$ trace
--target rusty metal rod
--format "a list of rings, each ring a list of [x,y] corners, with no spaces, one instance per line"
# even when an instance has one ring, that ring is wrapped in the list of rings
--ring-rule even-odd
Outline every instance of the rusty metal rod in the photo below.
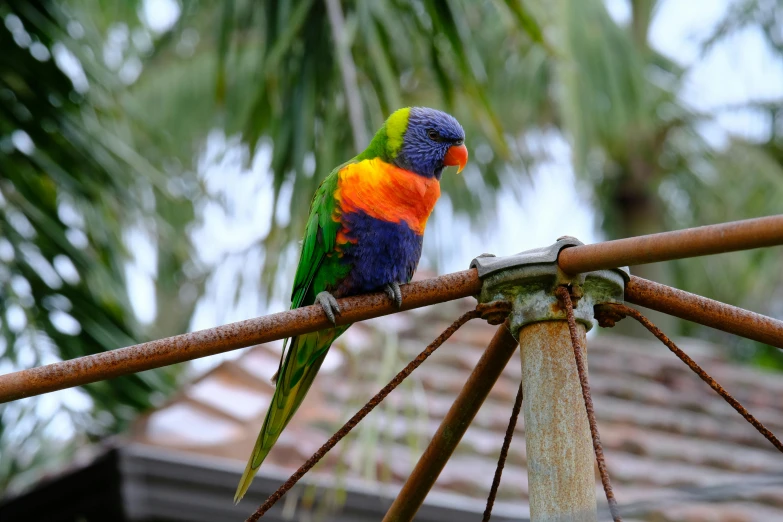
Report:
[[[517,343],[505,323],[499,327],[495,335],[479,361],[409,477],[383,519],[383,522],[411,522],[447,462],[516,349]]]
[[[568,327],[574,353],[578,375],[588,419],[598,469],[611,515],[614,522],[622,522],[606,464],[603,450],[594,410],[585,358],[575,318],[571,296],[566,286],[560,286],[556,291],[557,299],[566,308]]]
[[[714,254],[771,246],[783,245],[783,215],[772,216],[628,238],[581,246],[569,247],[561,251],[557,261],[560,267],[565,273],[574,274],[629,265],[635,265]]]
[[[604,304],[596,306],[596,317],[600,325],[604,327],[612,327],[619,320],[630,315],[649,331],[729,404],[780,451],[783,452],[783,443],[710,375],[697,363],[675,344],[655,325],[637,310],[621,304],[615,303],[611,304]]]
[[[783,349],[783,321],[762,315],[638,277],[632,276],[625,289],[625,301],[730,333]]]
[[[118,349],[12,373],[0,375],[0,403],[147,370],[292,336],[325,329],[331,325],[320,306],[309,306],[287,311]],[[403,311],[479,294],[482,287],[475,268],[401,286]],[[399,311],[383,292],[337,300],[343,313],[337,317],[337,324],[347,324],[394,313]]]
[[[465,313],[457,319],[404,368],[383,388],[375,395],[331,437],[282,485],[248,518],[245,522],[257,522],[273,506],[343,438],[376,407],[401,383],[462,326],[469,321],[482,316],[479,308]]]
[[[496,498],[511,443],[521,409],[524,396],[524,383],[520,381],[517,394],[515,400],[499,456],[495,472],[483,515],[482,522],[490,522],[492,512]]]
[[[319,306],[311,306],[181,335],[0,376],[0,403],[160,367],[256,344],[328,328],[330,324]],[[570,273],[750,248],[783,244],[783,215],[750,220],[568,248],[561,252],[558,261],[563,270]],[[482,285],[475,270],[467,270],[403,286],[403,310],[411,309],[478,294]],[[763,339],[757,329],[741,328],[739,321],[751,316],[744,316],[727,326],[721,326],[722,316],[713,309],[696,314],[687,306],[671,301],[661,311],[781,347],[778,321],[752,314],[756,321],[767,320]],[[397,312],[383,293],[341,299],[342,315],[338,317],[337,324],[346,324]],[[652,303],[628,300],[659,311]]]

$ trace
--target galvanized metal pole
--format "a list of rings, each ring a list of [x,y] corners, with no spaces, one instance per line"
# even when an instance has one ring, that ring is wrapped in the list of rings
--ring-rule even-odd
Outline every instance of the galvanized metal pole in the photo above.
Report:
[[[593,449],[591,435],[567,323],[560,320],[531,323],[519,331],[524,397],[524,411],[528,476],[528,490],[531,520],[537,522],[593,522],[597,521]],[[577,324],[584,348],[585,326]]]
[[[587,413],[565,310],[556,296],[557,288],[568,285],[576,305],[573,310],[583,351],[586,330],[592,327],[593,309],[596,304],[622,302],[624,285],[630,278],[627,269],[603,270],[570,276],[558,266],[558,255],[565,249],[580,249],[581,242],[573,238],[565,237],[548,247],[527,251],[508,258],[479,257],[472,262],[483,282],[479,302],[507,301],[512,303],[512,311],[509,316],[510,330],[519,339],[522,370],[530,515],[532,522],[593,522],[597,520],[593,445]]]

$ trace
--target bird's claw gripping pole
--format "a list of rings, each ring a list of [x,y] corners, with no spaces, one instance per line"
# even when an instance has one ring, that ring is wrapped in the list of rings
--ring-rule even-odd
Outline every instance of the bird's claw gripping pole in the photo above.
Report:
[[[565,274],[558,265],[558,256],[563,249],[583,244],[572,237],[563,237],[552,245],[505,257],[483,255],[473,260],[471,267],[476,268],[483,284],[478,298],[481,303],[504,301],[511,303],[511,312],[456,400],[413,472],[384,518],[384,522],[411,521],[510,357],[518,339],[521,354],[530,512],[531,520],[537,522],[569,521],[592,522],[596,521],[596,505],[592,439],[565,310],[555,293],[560,286],[568,286],[574,302],[573,311],[583,348],[585,333],[592,327],[593,309],[596,304],[623,303],[624,287],[631,277],[627,268],[594,271],[575,275]]]

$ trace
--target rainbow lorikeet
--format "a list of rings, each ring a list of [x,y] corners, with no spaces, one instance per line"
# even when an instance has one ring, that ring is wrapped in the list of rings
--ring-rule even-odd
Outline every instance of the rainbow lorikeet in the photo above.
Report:
[[[318,187],[312,202],[293,288],[291,308],[319,303],[333,324],[340,311],[335,298],[382,290],[400,307],[403,302],[399,285],[410,281],[420,259],[425,225],[440,194],[439,181],[445,166],[456,166],[462,171],[468,158],[463,129],[453,116],[433,109],[414,107],[400,109],[393,113],[376,134],[365,151],[332,171]],[[331,345],[350,325],[334,326],[334,328],[291,338],[284,349],[276,379],[276,387],[266,417],[235,495],[235,503],[243,497],[259,467],[302,402]]]

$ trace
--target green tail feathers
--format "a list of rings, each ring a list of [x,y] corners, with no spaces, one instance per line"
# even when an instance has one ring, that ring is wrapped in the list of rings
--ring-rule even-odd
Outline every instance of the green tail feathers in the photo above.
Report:
[[[243,498],[260,466],[304,399],[333,341],[349,327],[342,326],[338,328],[303,335],[291,339],[289,349],[282,364],[273,396],[263,424],[250,457],[238,486],[234,499],[235,504]]]

